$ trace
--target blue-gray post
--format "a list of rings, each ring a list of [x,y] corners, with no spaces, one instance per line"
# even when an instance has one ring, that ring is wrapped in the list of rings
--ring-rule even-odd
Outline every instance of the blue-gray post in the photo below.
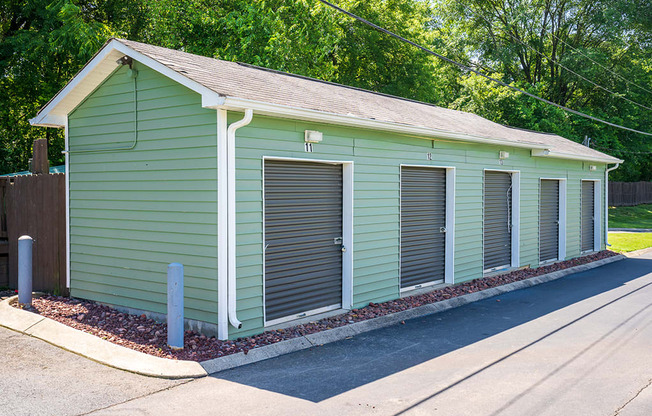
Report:
[[[167,304],[167,333],[168,335],[167,342],[170,347],[174,349],[183,349],[184,343],[184,303],[183,284],[184,276],[183,265],[178,263],[172,263],[168,265],[167,287],[168,291]]]
[[[32,300],[32,253],[33,239],[29,236],[24,235],[18,238],[18,289],[19,303],[27,306],[31,306]]]

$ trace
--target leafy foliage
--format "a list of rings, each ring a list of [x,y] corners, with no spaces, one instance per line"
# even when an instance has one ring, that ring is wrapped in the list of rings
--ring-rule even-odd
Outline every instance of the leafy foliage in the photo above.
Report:
[[[434,14],[448,17],[437,22],[435,29],[461,57],[473,57],[473,65],[502,80],[552,101],[612,122],[643,131],[652,131],[652,31],[652,4],[643,1],[563,0],[515,0],[508,2],[493,0],[442,0],[433,5]],[[580,142],[587,136],[592,138],[591,146],[624,159],[628,162],[611,176],[617,180],[652,180],[652,138],[600,124],[564,112],[530,98],[511,93],[476,76],[462,75],[458,81],[463,87],[455,100],[446,104],[454,108],[475,112],[491,120],[529,129],[553,132]]]
[[[0,171],[7,172],[27,169],[33,139],[46,137],[50,145],[50,158],[53,164],[62,162],[63,133],[52,129],[30,127],[28,120],[73,76],[113,33],[107,24],[88,18],[88,11],[93,8],[93,4],[60,0],[51,2],[39,0],[29,1],[8,0],[0,5],[0,103],[0,142]]]
[[[578,141],[591,136],[594,147],[628,160],[612,177],[619,180],[652,180],[651,138],[591,122],[511,91],[437,59],[340,14],[316,0],[262,0],[251,2],[230,0],[5,0],[0,6],[0,172],[25,169],[34,137],[48,137],[53,164],[61,161],[62,132],[30,127],[28,121],[83,65],[110,36],[118,36],[222,59],[239,61],[477,113],[498,122],[529,129],[553,132]],[[500,79],[558,103],[640,130],[652,132],[652,99],[652,5],[647,0],[514,0],[507,2],[495,0],[339,0],[337,4],[388,29]],[[571,70],[609,90],[602,89],[570,72]]]

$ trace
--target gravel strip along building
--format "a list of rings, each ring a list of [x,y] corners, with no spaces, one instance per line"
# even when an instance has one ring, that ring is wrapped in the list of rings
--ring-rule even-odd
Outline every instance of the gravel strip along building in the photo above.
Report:
[[[223,339],[253,334],[317,314],[332,313],[392,299],[429,286],[457,283],[500,271],[555,262],[606,248],[605,194],[608,170],[623,161],[558,136],[502,126],[476,115],[299,76],[120,39],[110,39],[86,66],[31,120],[32,125],[65,128],[68,216],[68,284],[73,296],[160,316],[166,312],[166,264],[177,261],[185,265],[185,315],[190,326]]]

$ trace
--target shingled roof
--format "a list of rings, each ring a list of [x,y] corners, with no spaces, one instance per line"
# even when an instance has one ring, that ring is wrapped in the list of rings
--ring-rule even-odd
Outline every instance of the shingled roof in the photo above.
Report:
[[[341,116],[353,119],[370,121],[369,126],[374,128],[374,121],[380,129],[389,124],[395,127],[417,128],[425,132],[432,131],[431,137],[446,133],[458,134],[461,138],[470,137],[491,140],[498,144],[538,149],[540,155],[614,163],[622,161],[557,135],[537,132],[505,126],[471,113],[453,110],[429,104],[324,81],[234,62],[220,60],[128,40],[113,39],[104,46],[103,50],[116,43],[122,44],[140,56],[145,56],[171,70],[176,74],[211,91],[224,98],[227,105],[230,101],[247,102],[265,106],[268,113],[272,107],[280,115],[286,110],[309,110],[317,119],[319,114]],[[50,102],[39,114],[49,109]],[[125,48],[120,48],[120,53],[125,52]]]

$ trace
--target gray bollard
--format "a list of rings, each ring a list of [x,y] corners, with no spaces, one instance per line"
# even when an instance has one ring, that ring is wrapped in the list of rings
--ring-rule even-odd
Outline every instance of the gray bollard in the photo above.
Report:
[[[27,306],[31,306],[32,302],[32,255],[33,239],[29,236],[24,235],[18,238],[18,290],[19,304]]]
[[[168,265],[167,288],[168,292],[167,303],[167,342],[170,347],[174,349],[183,349],[184,345],[184,304],[183,283],[184,273],[182,264],[176,263],[172,263]]]

